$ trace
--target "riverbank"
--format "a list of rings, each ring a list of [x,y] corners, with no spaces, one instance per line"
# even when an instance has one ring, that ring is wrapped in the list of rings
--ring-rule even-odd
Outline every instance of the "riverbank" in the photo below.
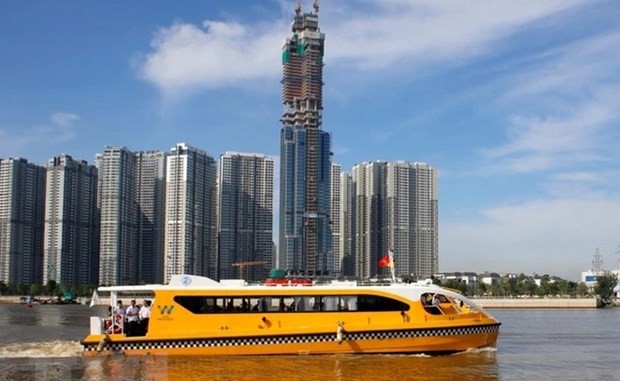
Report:
[[[12,295],[5,295],[0,297],[0,304],[18,304],[22,303],[20,300],[20,296]],[[35,304],[42,304],[43,300],[50,304],[53,298],[47,295],[43,295],[41,296],[35,296]],[[86,297],[79,297],[75,299],[77,304],[86,304],[90,302],[90,298]]]
[[[596,298],[581,298],[577,299],[569,298],[553,298],[531,299],[471,299],[484,308],[597,308],[602,307],[601,300]]]
[[[484,299],[471,299],[484,308],[596,308],[601,307],[600,303],[600,299],[592,298],[581,298],[577,299],[571,298],[554,298],[532,299],[503,299],[486,298]],[[19,296],[0,296],[0,304],[20,303]],[[90,298],[84,297],[80,297],[76,300],[78,304],[90,304]],[[100,298],[99,305],[107,305],[109,302],[109,298]],[[49,299],[49,296],[41,296],[36,299],[45,300]],[[620,300],[617,300],[611,305],[620,306]]]

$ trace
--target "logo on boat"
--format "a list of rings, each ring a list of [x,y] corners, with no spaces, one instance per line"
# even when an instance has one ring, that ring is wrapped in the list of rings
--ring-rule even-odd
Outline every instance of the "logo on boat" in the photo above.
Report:
[[[181,282],[184,286],[189,286],[191,283],[191,277],[187,276],[183,276],[185,277],[182,277]]]
[[[174,307],[175,306],[169,306],[165,305],[161,307],[159,307],[159,309],[161,314],[164,315],[168,315],[172,314]]]

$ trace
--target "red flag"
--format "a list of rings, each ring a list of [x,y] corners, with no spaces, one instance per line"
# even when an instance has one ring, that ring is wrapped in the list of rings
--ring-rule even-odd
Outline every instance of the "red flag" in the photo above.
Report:
[[[381,267],[386,267],[390,265],[391,263],[390,257],[389,255],[385,255],[378,260],[378,266]]]

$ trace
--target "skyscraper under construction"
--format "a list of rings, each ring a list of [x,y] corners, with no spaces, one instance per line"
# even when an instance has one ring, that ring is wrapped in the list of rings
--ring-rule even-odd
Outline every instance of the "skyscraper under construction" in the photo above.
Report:
[[[330,203],[331,135],[321,130],[323,105],[322,101],[324,41],[325,35],[321,33],[318,24],[318,2],[314,1],[313,12],[302,14],[301,5],[297,6],[292,24],[292,37],[286,39],[282,52],[283,75],[282,82],[282,99],[284,108],[282,118],[281,143],[280,216],[279,253],[280,267],[286,269],[314,274],[332,273],[333,269],[333,254],[331,250]]]

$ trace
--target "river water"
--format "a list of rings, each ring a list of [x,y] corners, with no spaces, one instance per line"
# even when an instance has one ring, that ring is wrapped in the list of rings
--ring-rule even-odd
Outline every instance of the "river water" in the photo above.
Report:
[[[24,305],[0,304],[0,380],[158,380],[226,380],[235,381],[256,380],[303,381],[326,380],[370,380],[374,381],[431,380],[620,380],[620,308],[592,309],[544,309],[488,310],[503,323],[496,348],[477,350],[448,356],[402,355],[305,356],[193,357],[133,357],[117,356],[82,358],[79,342],[88,332],[88,316],[95,314],[104,315],[104,308],[100,306],[90,309],[86,306],[74,305],[37,305],[30,308]]]

